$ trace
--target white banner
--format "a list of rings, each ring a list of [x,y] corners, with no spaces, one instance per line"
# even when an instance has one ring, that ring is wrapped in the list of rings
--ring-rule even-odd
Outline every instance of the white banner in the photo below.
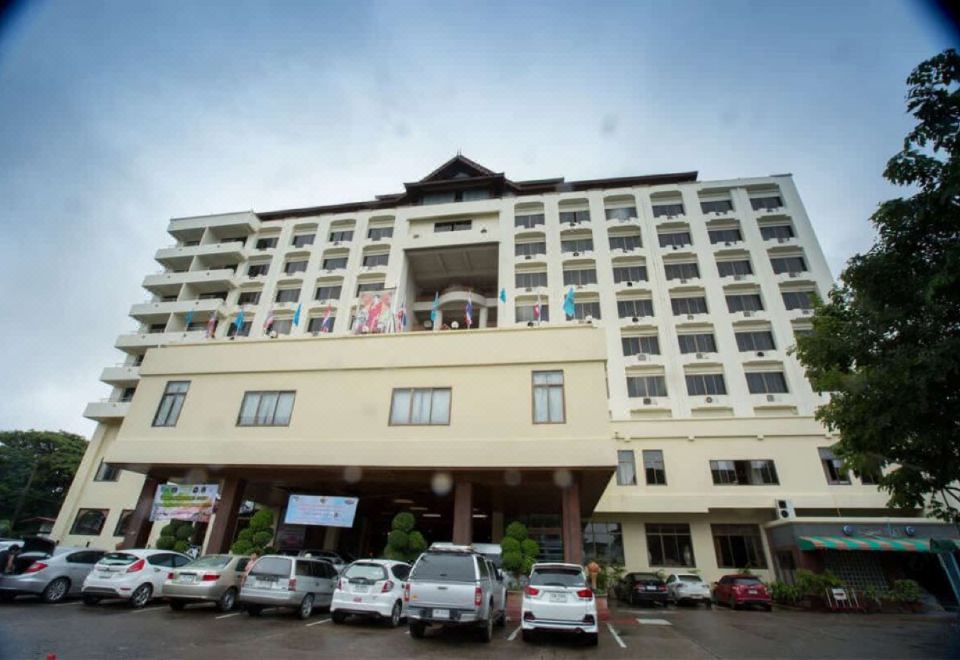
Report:
[[[151,521],[159,521],[176,519],[197,522],[209,522],[218,496],[219,486],[215,484],[187,485],[166,484],[160,484],[157,489],[150,516]]]
[[[290,495],[284,520],[284,524],[296,524],[341,527],[352,527],[355,517],[358,499],[351,497],[342,497],[299,495]]]

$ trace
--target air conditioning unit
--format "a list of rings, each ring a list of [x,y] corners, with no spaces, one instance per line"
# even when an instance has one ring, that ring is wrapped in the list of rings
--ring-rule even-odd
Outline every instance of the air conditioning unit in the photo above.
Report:
[[[667,218],[667,220],[672,220],[678,216],[672,215],[668,215]]]
[[[627,281],[626,284],[627,287],[631,287],[633,286],[633,282],[631,281]]]
[[[778,519],[796,519],[796,512],[794,504],[792,500],[782,499],[775,500],[775,506],[776,507]]]
[[[681,284],[685,284],[687,283],[687,279],[683,278],[681,278],[680,281]]]
[[[340,245],[340,241],[336,241],[331,245],[335,246],[339,246]]]
[[[719,210],[712,213],[716,216],[724,215],[722,214],[725,212]]]
[[[723,244],[727,247],[728,247],[732,246],[732,242],[728,241],[727,241]]]
[[[531,260],[532,258],[532,256],[530,255],[525,255],[524,258],[526,260]]]
[[[694,319],[694,315],[692,314],[687,314],[686,316],[687,320],[692,320]]]
[[[578,252],[573,252],[572,256],[577,257],[581,256],[580,255],[580,253]]]
[[[414,234],[413,233],[412,238],[416,239],[420,238],[420,235],[418,234]]]
[[[773,394],[767,394],[766,397],[766,401],[770,402],[774,402],[777,401],[777,397]]]
[[[643,353],[638,353],[636,354],[635,354],[637,361],[646,361],[648,358],[647,354]]]
[[[792,271],[787,274],[791,278],[796,278],[800,276],[800,272],[796,271]]]
[[[765,356],[765,353],[762,351],[757,351],[756,353],[756,357],[761,357],[761,358]]]
[[[526,287],[525,290],[526,292],[530,292],[532,291],[532,287]]]
[[[644,397],[646,398],[643,398],[643,404],[646,405],[652,405],[653,403],[653,399],[648,397]]]
[[[576,289],[582,289],[584,285],[582,284],[579,284],[575,285]]]
[[[704,359],[706,358],[706,354],[699,352],[697,353],[696,354],[696,358],[699,359]]]
[[[672,249],[674,250],[678,250],[680,246],[676,245],[672,245]]]
[[[743,310],[743,312],[742,312],[744,317],[751,317],[753,316],[753,312],[750,310]]]
[[[639,316],[635,316],[631,319],[629,319],[635,323],[639,323],[640,322],[640,318]]]
[[[784,237],[778,237],[777,241],[782,244],[783,243],[787,242],[788,238]]]
[[[802,309],[801,312],[804,315],[812,315],[813,311],[814,310],[808,309]]]

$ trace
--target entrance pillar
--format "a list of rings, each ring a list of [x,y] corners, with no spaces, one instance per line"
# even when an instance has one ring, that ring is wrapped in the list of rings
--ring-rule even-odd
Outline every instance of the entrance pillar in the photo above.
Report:
[[[336,550],[339,539],[340,528],[334,527],[326,527],[324,533],[323,550]]]
[[[472,542],[472,483],[464,481],[456,481],[454,489],[453,536],[452,540],[454,544],[466,545]]]
[[[504,515],[502,511],[498,510],[494,510],[492,513],[491,522],[491,541],[494,543],[499,543],[502,541],[504,534]]]
[[[227,478],[223,481],[220,493],[220,499],[213,519],[211,531],[209,535],[205,552],[209,554],[228,552],[235,533],[239,507],[241,506],[246,484],[245,480],[234,478]]]
[[[479,328],[486,328],[488,323],[488,309],[485,305],[480,307],[479,318]]]
[[[562,534],[564,550],[564,562],[582,565],[582,534],[581,515],[578,483],[575,481],[562,491],[561,499],[562,505]]]
[[[155,478],[147,476],[144,481],[142,488],[123,539],[118,545],[118,549],[141,548],[145,546],[149,537],[152,527],[150,515],[159,480]]]

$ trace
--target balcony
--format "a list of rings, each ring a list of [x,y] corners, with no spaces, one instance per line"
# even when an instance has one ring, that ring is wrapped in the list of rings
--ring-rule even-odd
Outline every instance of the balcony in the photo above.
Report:
[[[159,249],[154,258],[163,265],[172,268],[184,263],[189,264],[193,257],[199,256],[220,258],[226,261],[243,261],[247,256],[243,241],[226,241],[214,243],[188,246],[173,246]]]
[[[199,300],[186,300],[162,302],[161,301],[140,303],[132,306],[129,315],[138,321],[145,323],[149,323],[167,318],[171,314],[185,314],[191,311],[198,314],[208,317],[210,313],[214,312],[225,302],[218,298]]]
[[[260,228],[261,223],[258,217],[252,211],[170,219],[167,232],[180,240],[184,236],[189,236],[205,229],[210,228],[227,232],[236,232],[246,234],[252,234]]]
[[[99,378],[103,382],[116,387],[131,387],[136,385],[139,380],[139,366],[125,365],[121,364],[104,368]]]
[[[192,342],[199,341],[205,338],[205,331],[191,331],[189,332],[136,333],[120,335],[115,342],[115,347],[121,350],[134,353],[141,353],[145,349],[167,344],[183,342]]]
[[[130,406],[130,402],[112,401],[105,399],[104,400],[88,403],[82,415],[89,419],[100,422],[124,418],[127,414]]]
[[[172,288],[187,284],[193,285],[201,290],[212,291],[222,289],[229,289],[233,287],[237,278],[235,271],[229,268],[176,272],[164,272],[148,275],[143,281],[142,286],[152,293],[159,295],[163,295]]]

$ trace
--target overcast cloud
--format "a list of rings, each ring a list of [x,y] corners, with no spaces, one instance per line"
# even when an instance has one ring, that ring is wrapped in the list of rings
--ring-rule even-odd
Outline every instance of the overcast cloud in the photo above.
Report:
[[[457,151],[514,179],[562,176],[573,179],[698,170],[702,179],[793,173],[834,274],[872,239],[867,219],[878,202],[896,194],[879,175],[912,123],[904,113],[904,80],[914,65],[949,45],[947,33],[914,4],[886,2],[443,3],[91,2],[36,2],[9,20],[0,34],[0,211],[5,239],[0,247],[2,363],[5,394],[0,400],[0,428],[61,428],[89,435],[94,425],[80,416],[86,403],[110,394],[97,379],[102,368],[124,358],[112,347],[117,335],[135,328],[128,308],[148,297],[139,282],[158,268],[152,254],[173,241],[164,231],[170,217],[247,209],[266,210],[351,201],[402,190],[402,182],[419,179]]]

